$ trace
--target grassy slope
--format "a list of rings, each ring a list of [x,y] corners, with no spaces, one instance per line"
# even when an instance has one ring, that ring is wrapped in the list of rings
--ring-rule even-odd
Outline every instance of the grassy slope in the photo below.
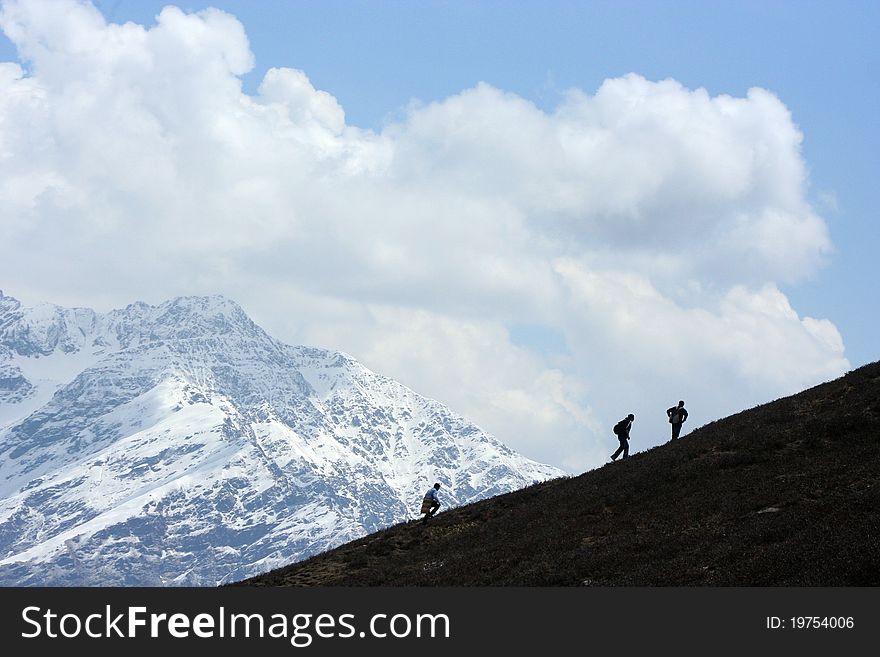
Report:
[[[873,363],[835,381],[701,427],[675,443],[660,446],[574,478],[559,479],[441,513],[427,527],[415,522],[395,526],[315,557],[243,582],[247,585],[292,586],[434,585],[880,585],[880,363]]]

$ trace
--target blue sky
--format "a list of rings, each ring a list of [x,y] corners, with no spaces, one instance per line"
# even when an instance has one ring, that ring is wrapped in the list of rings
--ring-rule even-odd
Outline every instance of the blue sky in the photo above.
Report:
[[[530,281],[543,281],[544,264],[566,280],[564,288],[551,285],[517,299],[506,264],[529,254],[525,250],[457,255],[454,240],[436,264],[423,264],[435,255],[425,250],[406,260],[407,224],[383,216],[384,207],[409,208],[424,191],[399,171],[383,181],[397,188],[361,219],[387,237],[382,263],[405,259],[410,289],[366,255],[361,263],[357,247],[332,237],[356,228],[330,200],[291,201],[291,216],[326,215],[333,230],[311,225],[306,233],[326,248],[339,277],[300,285],[300,270],[264,244],[248,244],[227,255],[223,271],[241,274],[213,288],[205,272],[149,270],[155,292],[142,280],[118,281],[100,293],[87,294],[88,266],[67,287],[55,277],[14,280],[13,259],[0,278],[4,291],[29,299],[106,306],[141,298],[156,302],[171,294],[221,292],[233,297],[280,338],[342,348],[384,372],[465,412],[505,440],[520,422],[511,411],[532,399],[528,381],[538,381],[547,398],[528,413],[547,419],[546,431],[569,435],[569,446],[584,432],[602,435],[605,425],[632,408],[607,408],[627,389],[664,408],[686,394],[671,376],[644,373],[635,365],[610,385],[615,361],[631,353],[591,322],[602,305],[594,290],[656,302],[657,319],[672,306],[701,322],[709,312],[708,331],[736,325],[736,340],[693,353],[712,365],[690,370],[692,397],[705,405],[704,420],[813,383],[841,369],[839,353],[810,351],[803,372],[792,365],[802,352],[742,367],[732,365],[742,344],[760,345],[764,328],[729,309],[772,306],[796,317],[830,321],[842,337],[850,367],[878,359],[877,247],[880,240],[872,193],[880,167],[878,135],[880,2],[449,2],[256,2],[249,0],[186,1],[177,4],[186,13],[216,6],[241,22],[254,57],[254,68],[241,76],[244,94],[254,99],[269,68],[286,67],[304,72],[313,113],[329,125],[339,121],[333,110],[315,110],[326,91],[345,112],[345,126],[365,129],[358,142],[379,163],[386,147],[407,155],[411,171],[434,170],[449,192],[442,202],[467,212],[499,202],[499,180],[473,196],[479,165],[464,182],[435,151],[455,143],[455,112],[478,117],[485,107],[524,120],[503,125],[512,143],[520,139],[519,126],[557,120],[573,88],[591,100],[607,82],[635,73],[619,94],[643,93],[650,103],[663,96],[659,81],[673,79],[681,86],[666,93],[696,101],[702,88],[712,97],[744,98],[784,133],[793,123],[804,139],[794,163],[810,177],[802,195],[833,244],[829,253],[809,216],[790,235],[796,254],[764,252],[753,267],[743,260],[740,269],[720,251],[718,268],[687,261],[715,258],[710,237],[691,238],[689,225],[666,217],[670,231],[682,231],[676,248],[651,261],[651,240],[624,257],[634,262],[632,280],[607,275],[622,262],[607,250],[627,234],[602,235],[604,241],[575,266],[583,235],[563,221],[522,239],[541,246],[573,229],[570,245],[542,249]],[[165,1],[109,0],[94,3],[107,22],[154,26]],[[277,310],[277,296],[241,293],[261,285],[245,277],[247,254],[288,277],[282,287],[293,301]],[[469,235],[472,242],[528,232],[545,218],[531,200],[510,211],[523,220]],[[508,440],[530,455],[577,469],[604,449],[603,437],[595,454],[529,451],[527,438]],[[426,371],[426,361],[451,350],[462,367],[447,378]],[[27,75],[42,76],[5,36],[0,35],[0,61],[20,61]],[[661,193],[657,209],[688,213],[673,187]],[[799,341],[802,334],[768,333],[768,354]],[[752,87],[767,89],[791,115],[790,120],[775,113],[778,107],[748,95]],[[460,382],[497,365],[498,377],[475,390]],[[462,343],[496,345],[498,335],[506,336],[508,350],[468,352]],[[632,334],[657,351],[665,338],[659,330]],[[833,330],[804,318],[807,333],[834,341]],[[279,242],[299,254],[297,239],[278,229]],[[764,199],[761,192],[734,210],[747,214]],[[89,237],[91,246],[111,244],[103,228]],[[709,401],[697,381],[713,387],[725,403]],[[110,181],[105,189],[119,185],[117,200],[128,193],[127,181]],[[454,157],[480,159],[463,143]],[[746,123],[738,125],[744,144],[755,137]],[[321,319],[294,321],[295,308]],[[517,97],[535,105],[541,116],[517,104]],[[717,171],[725,171],[724,150],[717,151]],[[411,302],[430,289],[431,304]],[[200,246],[194,243],[185,257],[197,260]],[[68,75],[88,77],[86,69],[73,67]],[[818,254],[826,265],[802,264]],[[738,284],[750,289],[748,300],[738,292]],[[386,339],[390,326],[406,327]],[[428,229],[441,245],[446,235]],[[788,195],[782,173],[779,195]],[[503,169],[504,157],[489,163]],[[698,189],[685,198],[702,199]]]

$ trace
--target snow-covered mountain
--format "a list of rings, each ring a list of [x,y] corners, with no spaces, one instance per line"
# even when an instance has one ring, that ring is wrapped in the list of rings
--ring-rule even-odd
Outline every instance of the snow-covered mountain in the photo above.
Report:
[[[448,508],[563,474],[559,470],[524,458],[437,402],[422,397],[398,383],[374,373],[343,353],[279,343],[254,324],[238,305],[222,297],[178,298],[155,307],[140,302],[106,314],[47,305],[26,308],[0,291],[0,585],[215,585],[263,572],[416,515],[421,495],[435,481],[442,482],[441,499]]]

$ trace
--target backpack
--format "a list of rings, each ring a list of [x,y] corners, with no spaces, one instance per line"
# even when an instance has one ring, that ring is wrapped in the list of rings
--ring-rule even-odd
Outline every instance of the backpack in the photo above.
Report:
[[[626,423],[626,420],[622,420],[615,425],[614,425],[613,429],[613,433],[616,435],[620,435],[623,431],[625,427]]]

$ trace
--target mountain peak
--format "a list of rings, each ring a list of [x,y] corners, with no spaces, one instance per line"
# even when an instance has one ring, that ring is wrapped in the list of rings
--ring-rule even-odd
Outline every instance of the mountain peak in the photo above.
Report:
[[[220,294],[213,295],[187,296],[179,296],[160,304],[159,308],[184,308],[194,313],[199,313],[208,316],[215,316],[220,315],[232,317],[246,316],[239,304],[225,296]]]
[[[210,296],[180,296],[165,302],[156,307],[150,307],[155,325],[154,329],[173,329],[173,333],[168,337],[183,338],[202,337],[237,332],[243,332],[247,334],[262,333],[237,303],[221,295]]]
[[[177,297],[155,306],[139,302],[105,314],[53,306],[11,310],[0,316],[0,584],[205,585],[241,578],[314,553],[411,516],[430,483],[443,481],[445,508],[512,490],[562,473],[522,457],[446,407],[368,369],[338,352],[286,345],[270,337],[232,300],[218,296]]]

